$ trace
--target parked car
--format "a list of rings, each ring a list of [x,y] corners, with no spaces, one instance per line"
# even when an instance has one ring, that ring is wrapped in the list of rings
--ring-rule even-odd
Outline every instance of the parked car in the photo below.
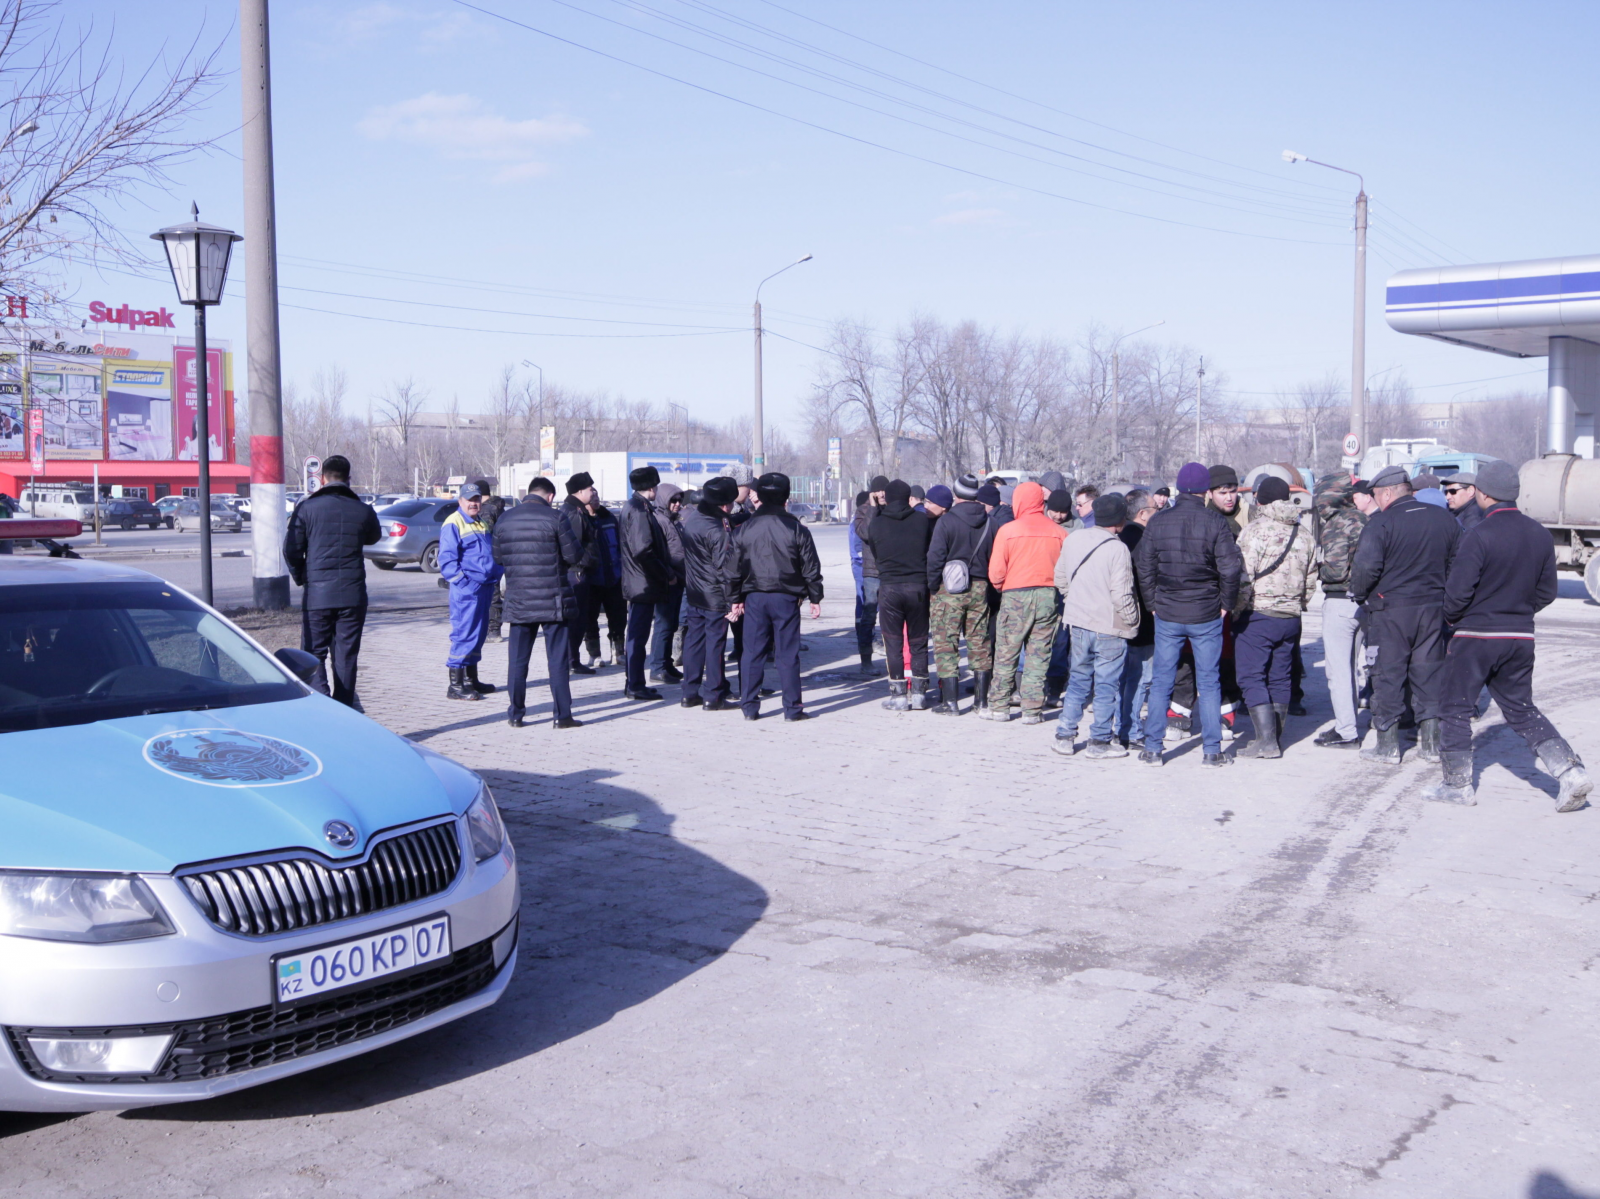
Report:
[[[71,489],[60,487],[27,487],[22,490],[19,502],[19,515],[48,519],[78,520],[87,526],[93,526],[96,499],[90,489]]]
[[[786,510],[792,515],[804,522],[816,522],[823,519],[824,513],[822,509],[815,505],[806,502],[792,501],[786,505]]]
[[[381,510],[383,508],[413,497],[406,493],[390,493],[381,495],[370,501],[375,509]]]
[[[363,548],[365,557],[380,569],[391,570],[400,564],[417,563],[425,573],[438,573],[438,548],[443,522],[458,509],[456,500],[408,498],[377,511],[383,535],[376,544]]]
[[[103,526],[116,526],[125,531],[130,531],[141,524],[151,529],[159,528],[166,522],[157,506],[144,499],[114,498],[103,502],[101,518]]]
[[[210,526],[213,532],[242,532],[243,524],[241,517],[219,497],[214,496],[211,501],[210,516]],[[199,531],[202,507],[198,498],[187,498],[182,501],[175,511],[174,526],[178,532]]]
[[[310,689],[316,660],[295,648],[270,655],[230,622],[169,582],[116,563],[0,556],[0,751],[4,754],[7,833],[0,846],[1,1110],[67,1113],[205,1099],[341,1061],[445,1024],[497,1002],[515,971],[518,903],[516,859],[488,786],[473,772]]]
[[[248,523],[251,517],[250,497],[236,494],[213,495],[213,499],[219,499],[231,509],[238,514],[243,522]]]

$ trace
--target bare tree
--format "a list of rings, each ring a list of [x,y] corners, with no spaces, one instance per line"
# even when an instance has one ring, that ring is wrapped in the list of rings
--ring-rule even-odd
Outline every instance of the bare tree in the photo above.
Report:
[[[114,203],[140,184],[170,185],[168,169],[207,143],[182,137],[183,126],[223,79],[215,51],[200,51],[197,42],[170,64],[158,61],[126,74],[112,58],[113,38],[69,29],[60,0],[0,0],[0,180],[0,275],[6,287],[48,296],[65,262],[112,258],[146,264],[149,256],[133,251],[115,225]]]
[[[408,483],[412,474],[412,442],[417,418],[427,400],[427,394],[409,377],[391,384],[387,393],[377,398],[376,402],[381,423],[390,433],[400,449],[400,474]]]

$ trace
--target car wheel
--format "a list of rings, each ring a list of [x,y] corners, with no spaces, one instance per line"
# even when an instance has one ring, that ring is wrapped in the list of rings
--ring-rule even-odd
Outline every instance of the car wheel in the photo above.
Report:
[[[423,572],[437,574],[440,569],[438,558],[438,543],[432,543],[425,548],[420,557],[419,562],[420,567]]]
[[[123,520],[120,525],[121,529],[126,532],[132,532],[136,524],[131,520]]]
[[[373,563],[379,570],[391,570],[395,569],[396,563],[389,560],[381,560],[373,559]]]
[[[174,529],[175,525],[174,518],[169,517],[164,519],[165,527],[170,530]]]

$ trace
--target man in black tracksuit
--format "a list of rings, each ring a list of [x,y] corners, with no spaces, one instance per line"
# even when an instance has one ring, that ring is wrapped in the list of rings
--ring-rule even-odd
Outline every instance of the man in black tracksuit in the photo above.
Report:
[[[744,650],[740,662],[741,704],[746,720],[759,718],[760,686],[769,655],[773,659],[781,680],[785,721],[805,720],[800,683],[800,598],[809,598],[811,619],[820,618],[823,589],[822,572],[811,532],[784,509],[790,493],[790,479],[780,472],[764,474],[756,482],[757,512],[736,529],[735,541],[738,552],[738,594],[746,624]]]
[[[703,499],[682,516],[679,527],[684,556],[687,611],[683,656],[682,706],[719,710],[728,707],[729,686],[724,673],[724,643],[735,605],[735,590],[738,580],[738,555],[729,518],[736,500],[738,485],[730,476],[709,479],[702,489]]]
[[[553,725],[559,729],[582,727],[572,714],[569,672],[569,627],[574,600],[570,573],[583,557],[566,515],[554,507],[555,486],[542,476],[533,480],[523,502],[505,512],[496,522],[492,536],[494,560],[505,569],[505,621],[511,626],[508,656],[508,724],[523,728],[526,705],[526,680],[533,642],[542,626],[546,637],[546,659],[554,710]]]
[[[595,495],[592,477],[588,472],[578,472],[566,481],[565,488],[567,495],[560,510],[570,529],[579,548],[580,558],[568,571],[574,599],[568,621],[569,671],[574,674],[591,675],[597,673],[595,668],[581,663],[581,650],[591,608],[596,601],[591,582],[597,571],[603,550],[594,523],[587,506]]]
[[[1367,643],[1377,649],[1371,704],[1374,744],[1362,748],[1361,757],[1397,766],[1401,761],[1398,724],[1405,709],[1405,686],[1410,683],[1412,707],[1418,722],[1418,752],[1423,761],[1439,761],[1439,672],[1445,657],[1444,588],[1462,531],[1447,510],[1414,498],[1404,467],[1390,466],[1372,479],[1373,494],[1381,510],[1372,514],[1360,536],[1350,571],[1349,596],[1368,612]]]
[[[871,551],[879,577],[878,610],[888,668],[890,697],[883,705],[893,710],[926,709],[928,676],[927,655],[929,600],[927,581],[927,553],[933,530],[933,520],[926,513],[911,506],[911,487],[897,478],[886,487],[886,503],[869,522],[863,545]],[[909,638],[911,679],[907,685],[903,641]]]
[[[855,543],[859,547],[861,575],[855,606],[855,625],[858,651],[863,675],[871,673],[873,631],[878,621],[878,598],[880,583],[877,567],[870,547],[867,542],[867,532],[870,522],[884,504],[889,481],[885,475],[873,476],[869,484],[866,499],[856,506],[850,531]]]
[[[620,528],[623,589],[629,604],[625,638],[626,675],[624,693],[627,698],[642,701],[660,700],[660,693],[647,686],[645,675],[646,650],[657,605],[667,599],[678,579],[672,570],[667,535],[654,515],[653,502],[660,475],[655,467],[646,465],[631,471],[629,478],[633,492],[621,513]]]
[[[1516,509],[1521,484],[1515,467],[1498,459],[1482,465],[1474,481],[1483,518],[1461,537],[1445,589],[1443,616],[1454,628],[1441,674],[1442,782],[1424,794],[1430,799],[1467,804],[1474,802],[1471,720],[1481,689],[1486,685],[1509,725],[1526,741],[1543,767],[1559,781],[1558,812],[1580,810],[1593,785],[1579,758],[1532,701],[1531,687],[1535,656],[1534,614],[1550,604],[1557,595],[1557,570],[1550,531]]]
[[[331,697],[349,706],[355,706],[357,667],[367,606],[363,546],[374,544],[381,537],[381,525],[372,507],[362,502],[348,485],[350,464],[344,455],[331,455],[322,465],[322,487],[300,502],[289,519],[282,552],[295,583],[302,587],[302,649],[320,659],[315,684],[325,694],[329,694],[328,668],[331,664]]]

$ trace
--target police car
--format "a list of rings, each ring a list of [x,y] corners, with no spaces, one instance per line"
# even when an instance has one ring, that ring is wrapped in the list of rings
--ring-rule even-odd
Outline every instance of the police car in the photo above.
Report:
[[[306,686],[316,660],[294,649],[269,655],[220,614],[155,576],[119,565],[17,555],[0,558],[0,931],[0,1110],[78,1112],[205,1098],[291,1075],[396,1042],[495,1003],[515,970],[519,895],[515,857],[488,787],[471,770],[396,735]]]

